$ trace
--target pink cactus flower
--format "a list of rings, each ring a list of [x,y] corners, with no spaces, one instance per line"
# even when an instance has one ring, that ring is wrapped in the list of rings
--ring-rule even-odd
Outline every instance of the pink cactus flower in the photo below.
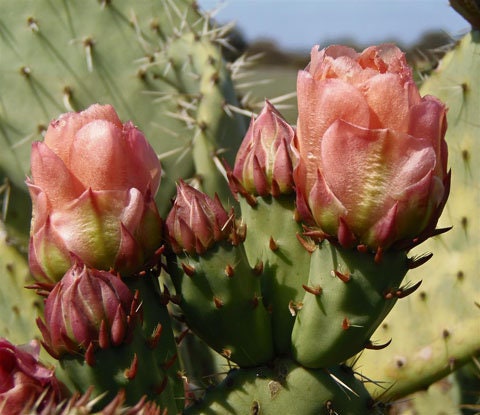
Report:
[[[26,413],[25,411],[35,406],[39,410],[51,404],[59,403],[61,399],[61,385],[57,380],[52,369],[49,369],[40,363],[38,358],[39,356],[40,346],[37,341],[31,341],[28,345],[15,346],[5,339],[0,338],[0,413],[4,415],[20,415]]]
[[[202,254],[216,242],[222,240],[228,239],[233,227],[233,220],[225,210],[217,196],[213,199],[185,183],[181,180],[177,186],[177,195],[173,206],[165,222],[166,228],[166,235],[172,248],[175,253],[179,253],[184,252]]]
[[[362,243],[374,250],[387,248],[396,242],[428,237],[425,232],[432,233],[448,196],[450,175],[447,171],[447,146],[444,139],[446,128],[446,108],[439,100],[431,96],[421,97],[403,53],[394,45],[371,46],[360,53],[344,46],[332,46],[320,51],[317,45],[311,50],[311,61],[305,70],[299,72],[297,81],[298,109],[297,137],[295,143],[300,159],[294,173],[297,196],[297,208],[304,221],[319,228],[328,237],[335,237],[344,247]]]
[[[138,312],[138,300],[119,276],[106,271],[91,269],[80,263],[75,263],[49,294],[45,302],[44,322],[39,318],[37,322],[44,339],[44,345],[51,355],[57,358],[64,354],[90,353],[99,348],[106,348],[119,345],[128,340],[137,321]]]
[[[31,159],[31,177],[27,182],[33,203],[29,260],[32,273],[38,282],[52,285],[61,278],[73,263],[72,254],[91,267],[108,270],[112,268],[125,275],[139,271],[161,243],[161,219],[153,199],[159,187],[161,168],[156,154],[143,135],[131,122],[122,124],[112,106],[93,105],[81,113],[67,113],[51,123],[46,133],[44,142],[33,143]]]
[[[242,190],[254,195],[265,196],[269,194],[276,196],[294,191],[292,174],[294,157],[291,144],[295,134],[294,130],[270,102],[266,101],[264,108],[256,119],[252,119],[248,130],[237,154],[233,172],[235,179],[240,185]]]

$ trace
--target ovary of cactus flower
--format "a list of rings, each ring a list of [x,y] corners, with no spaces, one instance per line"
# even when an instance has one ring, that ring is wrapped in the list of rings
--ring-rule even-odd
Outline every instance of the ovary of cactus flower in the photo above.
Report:
[[[237,154],[233,172],[233,180],[232,187],[239,192],[247,192],[254,195],[265,196],[269,194],[275,196],[292,192],[293,188],[292,169],[294,155],[291,146],[295,133],[293,129],[268,100],[256,119],[252,119],[246,134]],[[237,183],[241,184],[239,189],[235,189]]]
[[[40,346],[38,342],[34,340],[28,344],[20,346],[14,346],[7,340],[0,337],[0,413],[4,415],[15,415],[25,414],[24,410],[30,406],[34,405],[40,410],[49,405],[59,403],[62,398],[61,394],[62,387],[54,375],[54,371],[46,367],[39,362],[39,356]]]
[[[56,285],[48,295],[45,302],[44,322],[39,318],[37,322],[44,339],[44,346],[53,357],[58,358],[65,354],[91,353],[98,348],[105,348],[117,346],[129,341],[133,329],[140,315],[138,299],[130,290],[120,277],[109,272],[88,268],[83,264],[76,262]]]
[[[172,208],[165,221],[166,231],[166,235],[172,249],[177,254],[182,252],[202,254],[216,242],[230,238],[234,225],[233,219],[225,210],[219,199],[216,195],[212,198],[194,188],[181,180],[177,186],[177,194]]]
[[[370,47],[359,53],[348,47],[334,46],[321,50],[316,45],[311,52],[311,61],[305,70],[299,72],[297,83],[298,107],[297,137],[295,143],[300,159],[294,173],[297,196],[297,208],[304,221],[319,228],[326,236],[336,238],[344,247],[356,244],[368,245],[372,250],[386,249],[396,242],[425,238],[433,231],[448,195],[450,175],[447,171],[447,147],[444,137],[446,129],[446,108],[439,100],[431,96],[421,97],[402,52],[393,44]]]
[[[161,168],[156,154],[143,135],[130,121],[123,125],[112,106],[93,105],[83,112],[64,114],[50,124],[43,142],[33,143],[31,158],[31,177],[27,182],[33,203],[29,257],[31,271],[38,282],[52,285],[66,272],[73,262],[72,254],[91,267],[108,270],[112,268],[124,275],[138,271],[161,244],[161,219],[153,199],[160,183]]]

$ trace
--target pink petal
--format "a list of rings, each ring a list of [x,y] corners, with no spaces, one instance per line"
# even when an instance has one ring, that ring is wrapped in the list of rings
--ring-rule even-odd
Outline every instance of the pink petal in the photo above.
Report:
[[[307,186],[310,187],[316,179],[317,166],[320,162],[320,148],[323,135],[332,123],[340,119],[365,128],[370,126],[370,110],[366,101],[360,92],[354,87],[338,79],[329,79],[317,82],[313,80],[307,72],[299,72],[297,85],[299,117],[298,115],[297,134],[298,151],[307,163]]]
[[[409,107],[409,88],[397,74],[386,73],[388,74],[379,74],[369,79],[361,85],[359,87],[362,91],[370,107],[371,113],[371,119],[370,128],[375,129],[387,128],[398,131],[404,132],[408,133]]]
[[[355,224],[354,233],[358,229],[368,229],[381,218],[394,205],[395,195],[422,179],[435,165],[435,154],[428,140],[412,137],[408,135],[388,130],[372,130],[362,129],[339,120],[331,126],[325,134],[322,141],[321,156],[323,163],[323,173],[330,189],[337,198],[342,201],[348,212],[348,224]]]
[[[128,164],[130,155],[126,148],[122,136],[122,130],[112,123],[104,120],[95,120],[82,127],[77,133],[75,140],[72,144],[70,158],[71,170],[84,186],[93,190],[119,190],[129,188],[131,180]]]
[[[52,207],[61,206],[73,200],[83,192],[84,188],[81,184],[70,172],[60,157],[58,157],[44,142],[36,142],[32,144],[31,163],[32,178],[34,185],[41,189],[47,196]]]
[[[117,126],[117,128],[122,128],[122,124],[115,111],[111,105],[103,105],[94,104],[82,112],[76,113],[73,112],[64,114],[57,119],[51,122],[45,136],[45,144],[53,150],[65,163],[68,167],[70,164],[70,151],[77,132],[86,124],[94,120],[105,120],[110,122]]]

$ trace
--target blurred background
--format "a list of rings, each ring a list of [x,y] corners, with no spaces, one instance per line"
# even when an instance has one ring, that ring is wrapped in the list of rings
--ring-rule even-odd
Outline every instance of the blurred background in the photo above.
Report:
[[[242,55],[258,57],[252,79],[243,79],[243,85],[250,95],[243,98],[245,107],[255,112],[259,111],[264,98],[274,99],[295,91],[296,73],[308,63],[310,47],[317,44],[323,47],[335,43],[345,44],[360,50],[370,45],[386,42],[394,42],[405,51],[408,61],[413,67],[418,82],[436,66],[440,57],[464,34],[470,30],[468,23],[450,7],[448,0],[197,0],[203,10],[210,11],[212,18],[220,24],[236,23],[227,41],[235,50],[225,47],[225,57],[232,61]],[[279,100],[279,107],[289,122],[294,122],[296,117],[294,96],[285,101]]]

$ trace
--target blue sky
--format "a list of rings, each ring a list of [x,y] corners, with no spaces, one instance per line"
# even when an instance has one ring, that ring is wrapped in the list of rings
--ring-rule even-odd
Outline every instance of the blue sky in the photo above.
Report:
[[[448,0],[197,0],[201,7],[206,10],[210,10],[218,6],[217,20],[224,23],[234,20],[248,41],[258,38],[269,38],[275,40],[281,48],[288,50],[308,50],[316,43],[325,44],[325,42],[340,38],[352,38],[362,45],[377,43],[384,41],[398,41],[405,45],[411,44],[418,40],[424,32],[435,30],[442,30],[454,37],[464,34],[471,26],[449,6]]]

